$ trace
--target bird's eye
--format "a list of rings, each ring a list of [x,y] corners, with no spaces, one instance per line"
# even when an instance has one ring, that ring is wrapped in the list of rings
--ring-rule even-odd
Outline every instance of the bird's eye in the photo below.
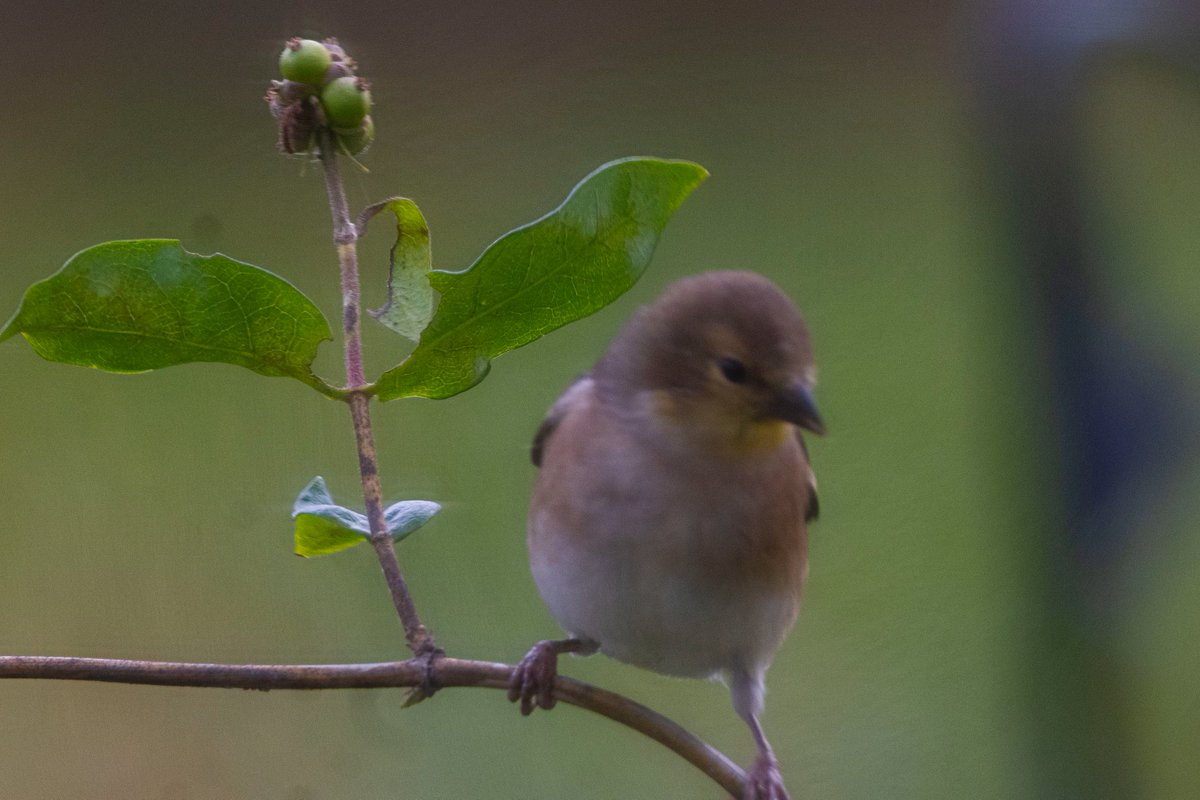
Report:
[[[745,364],[741,361],[732,357],[721,357],[718,361],[718,366],[725,379],[734,384],[740,384],[745,382],[747,378],[747,370]]]

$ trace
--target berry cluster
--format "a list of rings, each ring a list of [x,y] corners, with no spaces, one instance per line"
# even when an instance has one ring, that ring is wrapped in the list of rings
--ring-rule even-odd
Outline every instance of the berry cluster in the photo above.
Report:
[[[288,154],[309,154],[319,147],[322,129],[331,129],[339,149],[352,156],[363,152],[374,140],[374,125],[370,115],[371,99],[368,83],[356,74],[356,65],[334,38],[323,42],[295,37],[288,41],[280,56],[280,71],[284,80],[273,81],[266,97],[272,113],[280,122],[279,147]]]

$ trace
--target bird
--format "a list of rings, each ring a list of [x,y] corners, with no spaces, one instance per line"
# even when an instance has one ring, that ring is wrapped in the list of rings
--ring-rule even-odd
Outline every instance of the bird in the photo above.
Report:
[[[552,708],[558,655],[603,653],[617,660],[671,676],[720,679],[728,684],[734,709],[750,729],[758,752],[745,780],[744,800],[788,800],[778,763],[761,725],[767,669],[797,616],[808,571],[807,525],[819,515],[816,483],[801,430],[822,436],[826,430],[814,399],[816,371],[808,329],[793,301],[769,279],[748,270],[702,272],[679,280],[632,316],[591,370],[572,382],[550,409],[535,436],[531,455],[539,470],[528,509],[527,542],[531,572],[544,603],[568,637],[538,642],[512,671],[508,695],[528,715],[535,707]]]

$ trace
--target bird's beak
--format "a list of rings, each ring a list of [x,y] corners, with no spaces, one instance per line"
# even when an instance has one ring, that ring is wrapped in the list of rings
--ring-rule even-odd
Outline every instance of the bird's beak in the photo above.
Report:
[[[824,435],[825,429],[810,388],[804,383],[798,381],[776,393],[767,411],[767,416],[795,424],[818,435]]]

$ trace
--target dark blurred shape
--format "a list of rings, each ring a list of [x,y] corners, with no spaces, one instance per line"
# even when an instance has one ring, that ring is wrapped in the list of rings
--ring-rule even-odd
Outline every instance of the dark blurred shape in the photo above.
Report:
[[[1145,487],[1164,487],[1200,438],[1200,422],[1182,385],[1140,332],[1121,325],[1112,305],[1122,300],[1105,291],[1106,253],[1089,235],[1089,215],[1103,200],[1088,196],[1082,108],[1089,84],[1117,58],[1133,54],[1186,70],[1200,69],[1198,13],[1190,3],[1125,0],[999,0],[980,4],[972,22],[970,56],[977,109],[994,185],[1000,188],[1010,255],[1042,350],[1036,357],[1052,382],[1049,414],[1056,428],[1060,475],[1039,546],[1040,619],[1033,621],[1035,663],[1030,665],[1035,727],[1030,749],[1041,768],[1037,787],[1040,796],[1058,798],[1128,798],[1142,795],[1130,764],[1128,711],[1133,700],[1114,653],[1115,566],[1132,551],[1129,503],[1152,503],[1156,495]]]

